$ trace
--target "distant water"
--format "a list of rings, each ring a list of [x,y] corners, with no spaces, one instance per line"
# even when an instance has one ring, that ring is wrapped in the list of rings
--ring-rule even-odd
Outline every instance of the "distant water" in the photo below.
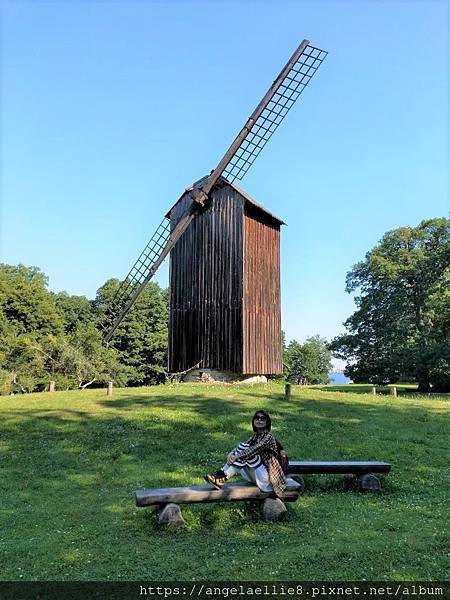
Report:
[[[330,372],[327,374],[329,375],[330,383],[333,384],[347,384],[351,382],[351,380],[342,373]]]

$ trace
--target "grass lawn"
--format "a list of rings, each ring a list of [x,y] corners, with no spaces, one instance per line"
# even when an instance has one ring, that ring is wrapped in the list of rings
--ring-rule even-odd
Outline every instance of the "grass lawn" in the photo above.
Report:
[[[118,390],[108,399],[105,390],[48,393],[0,397],[0,580],[149,580],[445,580],[450,560],[448,538],[448,429],[449,395],[376,396],[345,386],[314,388],[293,386],[291,402],[284,401],[282,385],[276,383],[249,387],[184,384]],[[306,478],[307,490],[297,503],[288,504],[289,520],[278,524],[259,521],[245,503],[185,505],[181,508],[187,523],[186,530],[168,531],[157,528],[152,508],[136,509],[132,492],[138,488],[202,484],[202,474],[220,467],[229,449],[250,435],[250,419],[257,407],[271,412],[275,432],[285,444],[291,459],[304,460],[371,459],[392,462],[392,474],[382,477],[383,491],[377,494],[361,493],[349,478],[327,476]]]

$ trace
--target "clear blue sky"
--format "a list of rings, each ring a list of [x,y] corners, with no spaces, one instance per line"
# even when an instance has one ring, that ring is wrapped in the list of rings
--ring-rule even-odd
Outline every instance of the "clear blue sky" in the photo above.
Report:
[[[319,334],[329,339],[343,331],[342,323],[354,309],[352,298],[345,293],[345,274],[389,229],[416,225],[423,219],[449,214],[448,9],[447,2],[367,1],[294,2],[258,1],[77,2],[71,1],[2,1],[1,126],[2,198],[1,262],[39,266],[50,278],[50,290],[91,297],[109,277],[124,277],[164,214],[188,184],[208,173],[216,164],[302,38],[330,52],[328,58],[240,185],[288,224],[282,231],[282,293],[283,327],[289,340]],[[164,267],[156,279],[166,287],[168,270]]]

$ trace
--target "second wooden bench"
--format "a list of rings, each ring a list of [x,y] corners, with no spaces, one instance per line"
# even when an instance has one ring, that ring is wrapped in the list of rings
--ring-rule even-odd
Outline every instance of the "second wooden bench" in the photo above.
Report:
[[[367,491],[377,491],[381,489],[381,482],[375,474],[388,474],[392,468],[389,463],[378,461],[289,461],[289,475],[298,475],[300,476],[314,474],[347,474],[354,475],[357,479],[360,489]],[[302,483],[302,477],[300,477],[300,483]]]

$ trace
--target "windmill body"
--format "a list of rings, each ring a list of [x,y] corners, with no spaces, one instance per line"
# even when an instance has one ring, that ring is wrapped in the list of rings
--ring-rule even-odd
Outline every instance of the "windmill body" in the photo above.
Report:
[[[209,369],[243,375],[259,375],[278,374],[282,373],[280,286],[280,228],[283,222],[254,201],[248,194],[221,177],[210,193],[210,206],[198,215],[181,237],[170,255],[169,372],[183,372],[198,364],[201,370]],[[189,188],[167,214],[174,230],[192,201]]]

